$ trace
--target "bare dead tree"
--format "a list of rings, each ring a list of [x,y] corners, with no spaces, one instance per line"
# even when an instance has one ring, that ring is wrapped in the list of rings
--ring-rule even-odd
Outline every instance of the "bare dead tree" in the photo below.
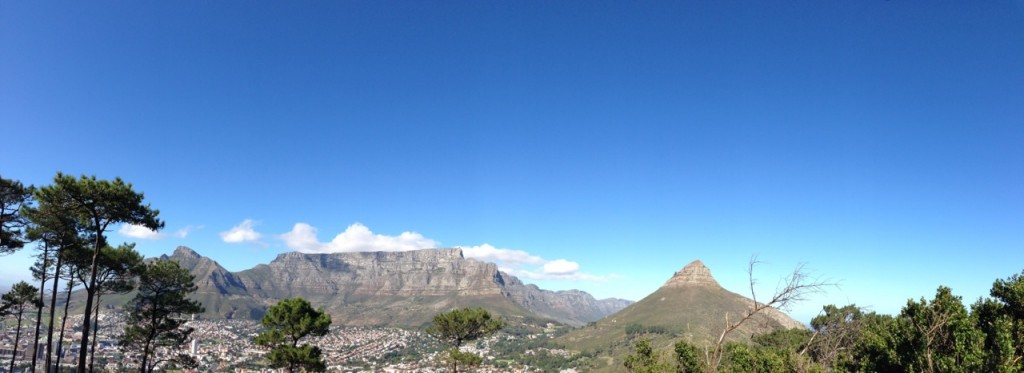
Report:
[[[842,307],[837,307],[833,305],[826,305],[822,310],[811,322],[814,332],[799,353],[800,356],[812,356],[814,360],[819,362],[827,369],[831,370],[842,355],[848,353],[856,341],[861,337],[865,323],[862,309],[854,305],[849,305]]]
[[[757,264],[761,263],[756,256],[752,256],[749,262],[747,270],[751,295],[751,305],[738,319],[732,320],[729,314],[725,314],[725,326],[714,344],[705,347],[705,356],[708,372],[713,373],[717,372],[722,361],[725,343],[728,336],[757,315],[771,309],[787,309],[794,304],[807,299],[810,295],[822,292],[826,287],[835,286],[835,284],[816,279],[810,277],[803,263],[798,264],[791,274],[781,280],[772,296],[765,302],[758,302],[755,287],[757,281],[754,275],[754,269]]]
[[[936,371],[934,360],[934,356],[938,341],[951,339],[948,329],[953,317],[950,312],[943,310],[933,310],[934,313],[927,318],[924,324],[914,323],[914,327],[924,340],[925,356],[928,372],[932,372]]]

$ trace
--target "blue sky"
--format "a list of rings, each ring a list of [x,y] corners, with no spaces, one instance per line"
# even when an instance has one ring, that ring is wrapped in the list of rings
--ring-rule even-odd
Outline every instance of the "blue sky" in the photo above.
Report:
[[[760,292],[771,292],[777,279],[803,261],[817,275],[843,284],[793,308],[793,315],[807,322],[825,303],[855,303],[888,313],[897,312],[908,298],[930,297],[941,284],[970,300],[986,294],[993,280],[1024,271],[1024,3],[1019,1],[537,2],[432,1],[240,2],[180,2],[3,2],[0,6],[0,175],[38,185],[47,184],[57,172],[124,178],[142,192],[168,225],[159,236],[114,228],[111,241],[134,241],[145,256],[157,256],[185,244],[232,270],[246,269],[290,250],[313,252],[460,246],[548,289],[580,288],[601,297],[643,298],[694,258],[705,262],[725,287],[744,294],[748,257],[759,255]],[[29,251],[1,258],[0,284],[28,277]]]

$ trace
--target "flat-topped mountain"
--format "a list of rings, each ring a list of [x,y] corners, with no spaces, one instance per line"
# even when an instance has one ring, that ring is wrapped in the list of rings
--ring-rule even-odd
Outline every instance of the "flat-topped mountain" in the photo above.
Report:
[[[753,305],[753,301],[745,297],[722,288],[705,265],[698,260],[688,264],[666,281],[664,285],[645,298],[595,323],[573,331],[558,340],[572,349],[587,352],[604,351],[610,358],[608,368],[621,368],[623,356],[629,353],[633,336],[627,335],[627,330],[648,335],[656,348],[664,348],[681,339],[690,341],[700,345],[718,337],[725,325],[727,317],[734,321],[744,315]],[[749,340],[750,336],[779,329],[805,328],[804,325],[775,309],[767,309],[744,324],[729,336],[734,340]]]
[[[178,247],[169,258],[177,261],[196,276],[195,282],[199,289],[195,295],[206,307],[208,318],[259,318],[267,307],[284,298],[301,297],[328,311],[338,325],[360,325],[419,326],[429,321],[436,313],[459,307],[484,307],[500,315],[531,317],[578,325],[597,320],[626,306],[631,302],[617,299],[596,300],[587,293],[575,290],[563,291],[550,291],[524,284],[517,278],[499,270],[495,264],[464,258],[461,249],[434,249],[399,252],[366,252],[323,254],[283,253],[270,263],[239,272],[227,271],[215,262],[186,247]]]

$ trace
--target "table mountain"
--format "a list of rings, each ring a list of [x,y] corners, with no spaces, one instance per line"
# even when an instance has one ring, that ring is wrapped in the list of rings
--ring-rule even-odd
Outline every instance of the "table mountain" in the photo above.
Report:
[[[170,257],[195,274],[198,290],[195,296],[206,308],[208,318],[259,318],[269,306],[284,298],[301,297],[328,311],[337,325],[379,325],[417,327],[429,321],[436,313],[459,307],[483,307],[501,315],[547,319],[578,326],[601,318],[626,306],[631,302],[618,299],[597,300],[583,291],[550,291],[522,283],[519,279],[499,270],[495,264],[464,258],[461,249],[433,249],[399,252],[369,252],[322,254],[283,253],[270,263],[239,272],[229,272],[215,262],[186,247],[178,247]]]

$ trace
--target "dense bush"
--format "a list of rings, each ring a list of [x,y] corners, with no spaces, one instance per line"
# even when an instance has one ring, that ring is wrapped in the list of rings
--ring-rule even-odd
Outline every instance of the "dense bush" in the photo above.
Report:
[[[893,316],[867,312],[853,304],[841,307],[827,305],[811,323],[811,330],[781,330],[752,337],[752,343],[727,342],[724,346],[720,362],[709,361],[708,347],[681,340],[675,344],[674,367],[667,366],[646,340],[637,341],[635,352],[626,359],[626,368],[633,372],[821,372],[825,371],[868,372],[1024,372],[1024,279],[1023,274],[994,282],[990,298],[980,299],[968,308],[948,287],[939,286],[933,299],[909,300],[898,315]],[[631,323],[626,328],[627,335],[634,336],[650,333],[665,333],[664,328],[653,328]]]

